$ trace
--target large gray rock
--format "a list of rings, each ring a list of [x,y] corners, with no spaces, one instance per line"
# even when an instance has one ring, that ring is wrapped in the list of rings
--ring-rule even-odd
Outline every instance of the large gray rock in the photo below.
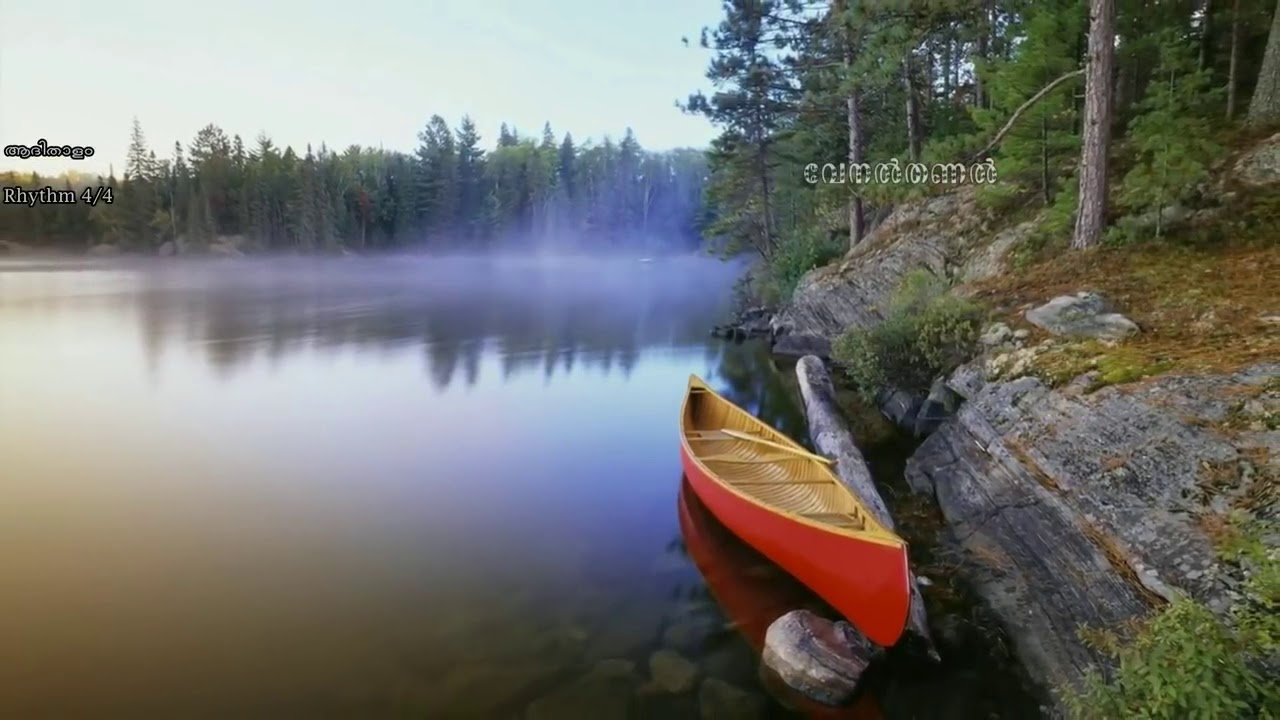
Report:
[[[1029,322],[1054,334],[1072,337],[1083,337],[1110,340],[1121,340],[1140,331],[1134,322],[1123,315],[1115,312],[1105,297],[1093,292],[1080,292],[1073,296],[1059,296],[1036,308],[1027,311],[1025,315]]]
[[[805,697],[826,705],[841,705],[854,697],[863,674],[876,654],[876,649],[845,621],[833,622],[815,615],[807,610],[796,610],[779,617],[767,629],[762,660],[767,667],[774,672],[790,687]]]
[[[117,245],[104,243],[95,245],[89,248],[87,252],[89,256],[102,257],[115,256],[120,254],[120,249]]]
[[[849,327],[866,328],[882,320],[891,299],[905,275],[916,270],[927,270],[941,277],[958,277],[968,282],[995,276],[1005,271],[1007,253],[1035,228],[1033,220],[991,235],[987,228],[994,217],[979,205],[975,186],[965,186],[950,192],[902,204],[842,259],[807,273],[798,284],[789,303],[774,319],[775,334],[787,332],[833,339]]]
[[[913,431],[916,437],[924,437],[935,431],[945,420],[956,412],[963,400],[959,394],[949,387],[945,379],[939,378],[932,385],[929,393],[916,414]]]
[[[177,248],[174,242],[170,241],[166,241],[157,248],[157,255],[163,257],[177,255]]]
[[[1279,132],[1241,155],[1235,164],[1231,177],[1250,185],[1262,185],[1280,181],[1280,134]]]
[[[1214,497],[1249,498],[1257,479],[1280,470],[1273,458],[1267,473],[1246,471],[1257,461],[1252,447],[1280,445],[1280,432],[1223,433],[1223,423],[1240,410],[1242,399],[1260,394],[1268,381],[1280,375],[1280,365],[1263,365],[1229,376],[1164,377],[1141,385],[1110,387],[1090,394],[1067,388],[1052,391],[1033,377],[985,384],[971,372],[959,382],[971,399],[917,450],[907,465],[911,486],[933,492],[952,533],[969,558],[961,568],[1000,617],[1031,677],[1052,688],[1076,684],[1087,666],[1105,661],[1076,634],[1081,626],[1111,628],[1144,615],[1181,591],[1222,612],[1229,606],[1237,579],[1220,562],[1199,518],[1225,504]]]

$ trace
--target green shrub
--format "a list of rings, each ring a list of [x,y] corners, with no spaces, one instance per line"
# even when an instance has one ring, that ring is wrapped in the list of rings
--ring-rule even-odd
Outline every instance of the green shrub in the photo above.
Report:
[[[844,367],[844,372],[865,398],[872,399],[879,389],[891,384],[907,390],[922,391],[928,388],[934,378],[950,372],[974,354],[984,315],[982,309],[973,302],[950,295],[946,282],[925,271],[916,271],[905,276],[886,311],[884,321],[869,329],[851,329],[837,339],[833,349],[834,356]]]
[[[1270,677],[1280,657],[1280,565],[1274,549],[1267,549],[1258,539],[1236,540],[1229,552],[1251,570],[1241,601],[1233,609],[1228,623],[1204,606],[1186,597],[1167,605],[1137,632],[1131,643],[1121,644],[1109,633],[1092,643],[1117,661],[1110,678],[1095,670],[1087,674],[1081,690],[1064,692],[1064,700],[1071,715],[1077,718],[1139,718],[1179,720],[1186,718],[1280,718],[1280,690]]]
[[[777,304],[790,298],[802,276],[814,268],[824,265],[841,256],[845,248],[844,244],[831,238],[825,231],[816,229],[799,232],[792,236],[782,238],[769,260],[762,292],[768,304]]]

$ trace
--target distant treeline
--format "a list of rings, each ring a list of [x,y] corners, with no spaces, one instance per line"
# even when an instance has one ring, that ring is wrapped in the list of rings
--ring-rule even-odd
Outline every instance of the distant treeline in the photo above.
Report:
[[[539,138],[523,137],[503,123],[495,148],[485,151],[475,124],[466,116],[455,130],[437,114],[419,134],[420,144],[414,155],[354,145],[341,152],[307,146],[301,157],[292,147],[279,148],[263,134],[251,149],[213,124],[203,128],[187,146],[175,142],[170,158],[157,158],[135,118],[124,176],[90,177],[77,173],[51,178],[12,172],[0,174],[2,185],[75,190],[78,199],[85,187],[112,186],[112,202],[0,206],[0,235],[36,245],[76,247],[108,242],[128,250],[153,251],[170,240],[195,249],[226,236],[240,236],[240,246],[262,251],[371,250],[421,249],[462,251],[495,247],[569,247],[591,249],[685,249],[698,246],[706,163],[702,150],[644,151],[628,127],[622,139],[576,145],[569,133],[557,140],[548,123]]]

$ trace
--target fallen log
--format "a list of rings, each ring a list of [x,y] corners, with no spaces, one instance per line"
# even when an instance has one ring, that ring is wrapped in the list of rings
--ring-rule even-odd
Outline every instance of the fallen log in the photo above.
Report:
[[[886,528],[895,529],[895,524],[875,485],[864,458],[854,441],[845,420],[839,411],[831,378],[819,357],[808,355],[797,362],[796,372],[805,407],[810,437],[817,452],[835,461],[834,471],[841,481],[860,498],[865,508]],[[911,601],[907,631],[921,642],[927,655],[934,660],[940,659],[929,628],[923,601],[916,583],[911,582]]]

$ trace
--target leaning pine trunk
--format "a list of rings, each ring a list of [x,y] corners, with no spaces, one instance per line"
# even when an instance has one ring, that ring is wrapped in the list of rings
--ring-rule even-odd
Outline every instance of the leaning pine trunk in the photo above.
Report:
[[[1082,249],[1097,245],[1101,239],[1105,218],[1107,198],[1107,155],[1109,146],[1112,109],[1112,69],[1114,61],[1114,32],[1115,0],[1090,0],[1090,23],[1086,77],[1086,91],[1080,174],[1079,204],[1072,247]]]
[[[841,482],[858,496],[863,506],[884,527],[893,530],[896,525],[877,489],[861,453],[852,438],[846,422],[837,407],[834,390],[830,377],[821,360],[810,354],[799,360],[796,371],[807,417],[810,437],[816,450],[835,461],[835,471]],[[929,627],[923,601],[916,583],[911,583],[911,600],[907,630],[922,642],[928,655],[936,660],[938,655]]]

